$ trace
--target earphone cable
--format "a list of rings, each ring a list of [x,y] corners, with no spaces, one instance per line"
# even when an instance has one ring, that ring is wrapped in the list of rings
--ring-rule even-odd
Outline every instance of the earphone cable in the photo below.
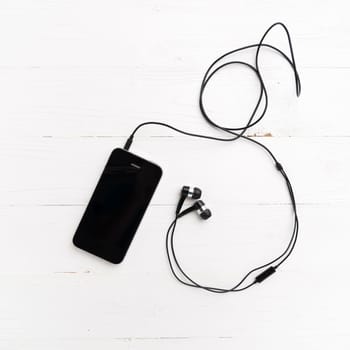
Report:
[[[139,124],[134,130],[127,140],[124,149],[129,150],[136,132],[141,128],[148,125],[156,125],[168,128],[183,135],[211,140],[226,142],[234,141],[241,138],[257,145],[266,151],[274,161],[276,168],[284,178],[290,198],[293,211],[294,221],[292,233],[291,237],[284,251],[277,257],[262,265],[251,270],[236,284],[231,288],[226,289],[201,285],[188,275],[183,269],[178,261],[174,247],[174,235],[178,218],[177,214],[168,229],[166,236],[166,252],[170,267],[172,273],[178,281],[185,285],[206,290],[215,293],[237,292],[249,288],[255,284],[261,282],[268,277],[289,258],[295,247],[298,236],[299,226],[296,204],[293,188],[285,171],[280,163],[269,148],[262,143],[244,134],[263,119],[268,108],[268,93],[261,74],[259,64],[259,59],[262,48],[270,49],[283,57],[289,64],[293,70],[295,81],[296,95],[299,96],[301,92],[301,85],[299,75],[297,71],[292,44],[289,32],[286,26],[282,22],[277,22],[270,26],[263,35],[259,43],[246,46],[227,52],[214,60],[205,73],[201,84],[199,96],[199,108],[203,117],[209,124],[218,129],[231,135],[229,138],[225,138],[198,134],[182,130],[166,123],[155,121],[150,121]],[[250,116],[246,124],[240,127],[227,127],[221,126],[214,122],[208,115],[204,106],[203,99],[204,93],[207,86],[212,77],[220,70],[230,65],[240,65],[245,67],[254,72],[260,86],[260,91],[258,99]],[[291,59],[281,50],[269,44],[264,43],[267,35],[275,26],[280,26],[284,31],[287,37]],[[244,61],[231,61],[220,63],[224,59],[238,52],[256,48],[254,66]],[[242,286],[252,274],[264,269],[261,273],[256,276],[254,280]],[[180,273],[184,279],[177,274],[174,265]],[[259,109],[263,110],[258,114]]]

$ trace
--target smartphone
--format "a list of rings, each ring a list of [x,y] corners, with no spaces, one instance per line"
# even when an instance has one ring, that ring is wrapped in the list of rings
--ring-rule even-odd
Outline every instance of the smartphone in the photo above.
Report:
[[[158,184],[163,173],[159,166],[129,152],[119,148],[112,152],[75,233],[73,240],[75,246],[115,264],[122,262]]]

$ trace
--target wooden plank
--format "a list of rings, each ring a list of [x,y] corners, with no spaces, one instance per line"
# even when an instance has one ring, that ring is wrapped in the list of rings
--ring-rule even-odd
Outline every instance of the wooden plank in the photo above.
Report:
[[[152,203],[156,205],[174,205],[177,200],[180,188],[186,184],[202,187],[206,201],[214,206],[250,203],[290,203],[283,180],[274,167],[273,163],[264,151],[254,145],[242,140],[231,144],[180,137],[169,138],[145,137],[136,137],[131,151],[158,164],[164,169],[164,174]],[[16,138],[2,139],[0,150],[0,159],[4,169],[1,175],[0,192],[0,205],[86,205],[112,149],[123,145],[125,138],[68,138]],[[350,177],[349,168],[344,160],[344,151],[349,148],[349,138],[258,138],[272,150],[284,166],[294,185],[298,203],[347,203],[350,194],[346,179]]]
[[[94,343],[117,342],[123,346],[123,340],[132,347],[157,343],[164,344],[161,338],[175,338],[174,343],[179,344],[182,338],[193,337],[193,341],[218,341],[222,337],[239,345],[249,341],[261,341],[266,345],[277,332],[280,339],[290,339],[292,345],[307,344],[312,340],[318,344],[335,339],[337,344],[349,344],[348,326],[342,321],[349,309],[343,302],[350,290],[341,273],[333,273],[347,264],[347,247],[348,235],[342,223],[348,220],[349,205],[306,205],[300,207],[301,232],[298,247],[290,261],[270,280],[242,294],[217,296],[179,285],[170,274],[164,251],[164,231],[174,208],[154,207],[149,210],[124,263],[119,266],[111,265],[74,248],[69,240],[80,216],[79,207],[63,207],[1,208],[1,229],[3,240],[0,257],[2,297],[0,301],[1,342],[17,344],[27,339],[29,344],[45,343],[50,339],[53,344],[83,343],[89,339]],[[223,207],[215,213],[212,221],[202,222],[191,215],[180,225],[176,240],[180,259],[189,271],[202,281],[224,285],[240,276],[243,271],[274,253],[286,243],[289,210],[284,206],[270,207],[252,206],[248,208],[238,207],[233,209]]]
[[[349,66],[349,24],[347,16],[348,9],[346,0],[331,1],[325,0],[318,4],[316,13],[314,2],[304,2],[302,12],[295,6],[295,2],[291,0],[284,1],[283,6],[276,1],[260,2],[240,2],[233,4],[228,0],[220,2],[220,6],[209,0],[173,3],[169,2],[145,1],[122,3],[111,1],[103,1],[98,7],[93,0],[83,1],[39,1],[29,4],[24,0],[9,3],[5,2],[1,4],[0,29],[3,50],[0,60],[0,65],[58,65],[67,64],[80,66],[102,64],[130,63],[132,65],[152,64],[156,65],[180,64],[184,61],[192,60],[196,64],[198,58],[207,58],[232,48],[258,42],[269,25],[281,19],[288,24],[294,39],[298,61],[309,66]],[[271,37],[271,41],[285,42],[284,35],[275,33]]]
[[[165,68],[144,66],[138,67],[128,66],[106,67],[21,68],[1,70],[0,93],[3,97],[0,109],[3,121],[3,126],[0,131],[3,137],[10,134],[16,137],[29,136],[127,136],[141,122],[153,120],[165,122],[185,130],[207,134],[219,134],[201,118],[198,107],[198,97],[200,82],[209,60],[201,64],[178,66],[170,64]],[[350,78],[350,70],[346,69],[303,68],[300,73],[304,90],[299,100],[295,96],[292,75],[289,68],[277,58],[269,56],[270,61],[275,61],[278,68],[268,68],[264,70],[270,98],[269,108],[265,118],[248,132],[249,135],[300,136],[350,136],[350,128],[347,119],[347,89],[342,87]],[[249,72],[237,67],[223,71],[214,79],[205,96],[205,104],[212,119],[225,126],[236,127],[245,125],[258,96],[258,86],[254,76]],[[175,135],[165,128],[154,127],[142,131],[142,135]],[[324,84],[314,83],[321,79],[338,88],[326,88]]]
[[[9,349],[25,348],[30,350],[45,349],[49,347],[54,350],[59,349],[75,350],[78,346],[88,350],[102,348],[108,350],[117,348],[123,350],[161,350],[165,348],[171,350],[180,348],[185,350],[200,349],[209,350],[218,347],[223,350],[230,350],[236,346],[253,348],[257,346],[276,350],[282,348],[288,350],[294,350],[296,347],[313,349],[315,343],[313,335],[288,335],[283,337],[275,337],[274,334],[270,334],[254,337],[250,334],[246,334],[242,336],[222,337],[167,337],[141,338],[101,339],[97,340],[93,338],[73,339],[29,339],[21,340],[17,339],[10,341],[0,342]],[[328,332],[324,335],[319,335],[323,345],[326,347],[336,346],[340,349],[346,349],[350,342],[342,336],[338,336],[333,340],[326,338]]]

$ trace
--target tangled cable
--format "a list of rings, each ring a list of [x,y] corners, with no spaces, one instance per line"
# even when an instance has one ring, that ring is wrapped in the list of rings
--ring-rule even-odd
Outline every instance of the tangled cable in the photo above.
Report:
[[[184,135],[212,140],[228,142],[229,141],[234,141],[240,138],[251,142],[263,148],[271,157],[274,162],[276,168],[283,177],[285,181],[289,194],[293,211],[294,221],[291,237],[284,251],[277,257],[251,270],[237,283],[233,287],[228,289],[202,285],[196,281],[185,272],[178,261],[174,247],[174,235],[177,222],[184,213],[177,210],[174,219],[167,230],[166,239],[166,250],[170,268],[172,273],[178,281],[187,286],[203,289],[210,292],[219,293],[235,292],[242,291],[252,286],[257,283],[260,283],[275,272],[278,267],[285,262],[294,250],[298,235],[299,223],[297,214],[296,203],[292,186],[287,175],[282,166],[267,146],[250,137],[244,135],[248,129],[252,127],[262,120],[266,113],[268,106],[268,97],[267,90],[260,72],[259,63],[259,56],[262,48],[267,48],[272,50],[282,56],[290,65],[294,72],[296,91],[296,95],[299,96],[301,92],[301,85],[296,66],[292,44],[289,32],[287,28],[283,23],[277,22],[269,27],[264,34],[258,44],[249,45],[227,52],[215,60],[209,67],[204,75],[200,88],[199,101],[199,107],[202,115],[209,124],[216,128],[233,136],[225,138],[203,135],[190,132],[184,131],[165,123],[153,121],[141,123],[134,130],[127,140],[124,149],[129,150],[136,132],[142,127],[148,125],[157,125],[166,127]],[[203,100],[204,91],[211,78],[220,70],[229,65],[242,65],[253,71],[258,80],[260,87],[260,91],[258,100],[247,122],[244,126],[235,128],[221,126],[214,122],[208,115],[204,107]],[[279,26],[283,29],[287,36],[290,53],[290,58],[281,50],[271,45],[263,43],[267,35],[275,26]],[[255,60],[254,66],[244,61],[229,61],[221,64],[223,59],[240,51],[248,50],[256,47]],[[247,278],[256,272],[257,274],[253,280],[247,283]],[[258,110],[261,105],[262,110],[258,116]],[[178,208],[182,208],[182,203]]]

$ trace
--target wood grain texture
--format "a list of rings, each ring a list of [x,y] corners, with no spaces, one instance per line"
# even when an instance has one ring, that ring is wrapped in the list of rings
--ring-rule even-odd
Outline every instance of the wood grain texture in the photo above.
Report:
[[[12,350],[23,349],[234,349],[350,349],[348,265],[350,190],[348,184],[349,176],[350,123],[348,116],[348,82],[350,78],[350,27],[347,1],[242,1],[166,1],[144,0],[126,2],[109,0],[37,1],[0,1],[0,118],[0,229],[2,241],[0,248],[0,349]],[[222,53],[240,46],[257,42],[267,27],[277,20],[285,22],[290,29],[302,82],[302,96],[296,100],[290,67],[269,51],[263,53],[261,64],[270,96],[270,105],[265,120],[250,130],[249,134],[270,147],[286,169],[295,189],[301,223],[300,240],[291,260],[272,279],[241,294],[213,295],[179,285],[171,276],[165,254],[165,231],[172,217],[179,189],[184,184],[198,185],[203,189],[206,202],[213,212],[212,220],[203,223],[194,216],[185,217],[176,235],[179,257],[188,271],[200,281],[228,287],[250,268],[274,256],[286,246],[291,232],[291,210],[285,185],[266,153],[245,141],[227,144],[188,138],[158,127],[148,127],[141,130],[132,146],[134,152],[162,166],[164,175],[124,263],[115,267],[72,246],[71,239],[108,156],[113,148],[120,147],[137,124],[149,119],[167,122],[186,130],[215,135],[220,135],[204,122],[198,111],[198,93],[202,76],[209,64]],[[206,107],[215,120],[226,126],[236,126],[245,122],[258,93],[256,80],[250,72],[234,68],[218,73],[206,93]],[[286,50],[285,37],[276,31],[268,39]],[[253,60],[253,51],[238,57]]]

